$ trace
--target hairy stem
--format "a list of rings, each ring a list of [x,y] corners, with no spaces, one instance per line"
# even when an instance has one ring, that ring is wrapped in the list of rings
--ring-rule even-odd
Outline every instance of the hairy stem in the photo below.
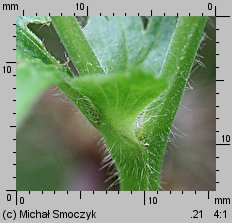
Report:
[[[82,75],[87,74],[104,73],[104,72],[97,58],[88,42],[85,37],[79,24],[74,16],[67,16],[63,17],[57,16],[52,16],[51,18],[54,26],[72,61],[75,67],[80,73]]]
[[[170,85],[160,98],[160,100],[155,101],[145,113],[143,117],[143,127],[137,132],[141,137],[145,138],[149,145],[148,149],[153,156],[149,158],[149,165],[153,167],[156,171],[149,177],[152,184],[156,184],[156,189],[159,189],[160,176],[162,169],[164,156],[171,128],[185,88],[198,48],[201,42],[202,36],[207,18],[205,17],[189,17],[179,17],[176,28],[172,38],[166,58],[162,68],[160,76],[165,78]]]

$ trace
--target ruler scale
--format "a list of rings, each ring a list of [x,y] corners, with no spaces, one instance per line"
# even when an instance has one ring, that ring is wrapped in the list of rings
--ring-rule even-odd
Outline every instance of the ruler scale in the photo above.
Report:
[[[1,10],[1,69],[1,110],[1,192],[1,222],[15,221],[20,222],[83,222],[87,221],[96,222],[130,222],[153,221],[166,222],[170,221],[179,222],[232,222],[232,210],[231,206],[232,192],[231,166],[232,152],[230,137],[232,132],[231,121],[232,108],[230,98],[232,87],[232,79],[230,68],[232,47],[230,42],[232,38],[232,28],[231,13],[232,3],[228,1],[219,2],[213,1],[193,1],[188,3],[180,0],[173,2],[164,1],[155,3],[154,1],[132,2],[119,1],[111,2],[105,0],[69,2],[60,1],[53,5],[46,1],[34,2],[26,0],[14,2],[1,2]],[[216,191],[167,191],[141,192],[133,191],[129,192],[117,191],[16,191],[16,184],[16,83],[15,58],[16,50],[15,18],[20,15],[27,16],[57,15],[92,16],[90,15],[104,16],[108,15],[119,16],[141,15],[148,16],[167,16],[171,15],[184,16],[216,16],[216,22],[216,96],[216,122],[217,126],[216,133]]]

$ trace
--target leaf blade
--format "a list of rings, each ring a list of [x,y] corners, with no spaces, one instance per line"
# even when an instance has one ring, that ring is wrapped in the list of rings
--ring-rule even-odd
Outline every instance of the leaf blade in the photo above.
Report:
[[[69,80],[73,75],[69,69],[65,66],[61,64],[53,57],[48,53],[43,43],[35,34],[31,32],[28,26],[31,23],[46,25],[50,25],[51,19],[48,17],[42,17],[18,16],[16,22],[17,42],[17,50],[16,59],[17,63],[16,67],[17,79],[16,77],[17,87],[17,127],[20,127],[25,117],[32,105],[34,100],[38,99],[39,95],[53,84],[61,84],[62,80],[64,82]],[[62,90],[68,91],[67,86]],[[30,91],[29,95],[26,91]],[[31,85],[35,87],[29,86]]]
[[[144,29],[141,17],[128,16],[126,17],[117,17],[111,16],[106,18],[102,17],[90,17],[89,22],[83,31],[104,69],[108,73],[112,73],[125,70],[128,67],[141,65],[143,69],[158,75],[165,57],[173,31],[175,27],[176,19],[175,17],[153,17],[148,21],[148,25],[146,29]],[[158,59],[154,59],[158,56]],[[94,34],[98,33],[98,35]]]

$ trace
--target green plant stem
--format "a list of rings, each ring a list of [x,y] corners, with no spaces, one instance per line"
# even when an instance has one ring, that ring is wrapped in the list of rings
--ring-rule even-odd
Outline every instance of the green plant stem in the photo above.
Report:
[[[102,133],[108,150],[117,168],[120,181],[120,186],[121,190],[158,190],[164,155],[171,127],[181,100],[202,36],[207,17],[179,17],[174,33],[173,33],[165,61],[161,70],[160,75],[164,82],[169,84],[164,93],[161,87],[159,91],[155,92],[161,83],[161,79],[153,80],[142,71],[137,70],[126,75],[126,71],[122,70],[121,76],[103,75],[95,75],[104,71],[99,61],[103,62],[95,54],[77,22],[75,17],[52,17],[52,21],[69,55],[75,66],[81,75],[90,74],[94,74],[91,76],[80,77],[75,79],[69,69],[61,64],[48,54],[42,43],[27,27],[28,22],[42,24],[50,24],[50,18],[29,18],[19,17],[17,28],[17,48],[21,48],[23,52],[31,57],[39,59],[49,66],[37,66],[31,67],[28,71],[28,77],[32,69],[41,70],[42,68],[47,72],[54,72],[63,78],[61,81],[55,76],[51,82],[56,83],[77,106],[91,123],[95,127]],[[116,61],[114,56],[109,64],[108,56],[103,55],[108,65]],[[112,53],[124,45],[123,41],[121,45],[115,44]],[[24,58],[24,54],[20,56],[17,52],[17,61]],[[104,43],[113,44],[110,42],[105,41],[99,49],[106,47]],[[118,74],[117,67],[120,66],[116,63],[114,67],[116,73]],[[156,56],[152,57],[149,61],[155,61]],[[19,63],[17,66],[25,73],[23,69]],[[128,52],[134,49],[136,44],[133,45]],[[136,125],[139,118],[139,127]],[[129,65],[134,66],[135,61]],[[141,78],[135,76],[136,72]],[[58,69],[53,69],[55,64]],[[40,93],[40,89],[34,93]],[[109,26],[110,33],[112,27]],[[124,70],[126,66],[122,66]]]
[[[51,18],[54,26],[73,63],[75,67],[80,73],[82,75],[87,74],[104,73],[104,72],[101,66],[90,45],[86,39],[79,24],[74,16],[67,16],[63,17],[57,16],[52,16]]]
[[[155,156],[149,159],[150,166],[154,164],[153,168],[157,170],[150,177],[151,181],[156,185],[156,189],[159,189],[160,176],[162,169],[164,156],[170,131],[184,91],[198,48],[201,42],[202,34],[203,33],[207,17],[194,17],[181,17],[178,19],[177,26],[173,35],[169,48],[160,76],[165,78],[168,80],[169,86],[160,99],[153,104],[145,113],[143,118],[144,122],[142,130],[142,137],[146,138],[149,145],[148,150]]]
[[[107,148],[114,160],[118,171],[121,190],[158,190],[160,186],[160,176],[162,168],[164,154],[166,149],[168,138],[173,121],[180,103],[183,92],[199,45],[201,41],[202,35],[205,25],[206,17],[180,17],[177,23],[177,26],[173,35],[166,58],[160,75],[168,80],[169,86],[160,99],[155,101],[153,105],[145,113],[143,117],[144,122],[141,128],[135,133],[140,141],[144,141],[148,146],[145,148],[137,142],[129,137],[125,138],[113,133],[109,128],[107,131],[102,130]],[[100,68],[97,60],[91,48],[87,43],[80,28],[79,28],[74,39],[81,39],[84,43],[76,48],[74,52],[69,52],[75,48],[68,40],[72,32],[66,28],[75,26],[71,25],[62,18],[51,19],[55,22],[55,26],[73,61],[72,53],[74,54],[74,58],[79,58],[77,52],[82,60],[77,61],[76,66],[81,73],[91,73],[86,67],[86,63],[96,64],[96,69],[91,66],[93,73]],[[81,109],[90,121],[90,116],[85,111],[88,105],[85,106]],[[72,18],[67,18],[77,25],[77,22]],[[91,123],[99,129],[92,119]],[[87,44],[85,49],[81,48]],[[73,44],[76,46],[79,44]]]
[[[167,78],[175,79],[180,78],[184,79],[188,78],[196,54],[201,40],[207,18],[202,16],[183,16],[178,19],[178,23],[171,41],[167,56],[164,63],[163,67],[161,71],[161,75]]]

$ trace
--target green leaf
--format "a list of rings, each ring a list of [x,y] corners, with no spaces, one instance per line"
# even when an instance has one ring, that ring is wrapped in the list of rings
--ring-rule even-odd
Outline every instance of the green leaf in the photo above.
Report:
[[[16,69],[17,77],[16,81],[17,89],[17,103],[16,107],[17,113],[17,130],[20,128],[30,109],[44,90],[55,84],[63,89],[63,91],[69,93],[69,98],[75,97],[75,100],[78,96],[78,92],[72,89],[68,83],[70,79],[73,75],[67,67],[63,65],[48,53],[42,41],[29,30],[28,24],[32,23],[44,25],[50,25],[50,17],[17,17],[16,27],[17,33],[17,62]],[[64,186],[63,180],[69,176],[71,168],[71,164],[65,165],[65,170],[61,163],[70,161],[66,153],[62,153],[59,150],[51,148],[51,145],[40,146],[38,147],[30,141],[30,137],[25,139],[18,134],[22,133],[21,131],[17,131],[17,190],[61,190]],[[37,120],[37,124],[41,124],[41,120]],[[31,129],[35,130],[38,126],[36,125]]]
[[[105,75],[103,74],[80,77],[72,81],[71,85],[80,92],[83,96],[82,100],[87,102],[88,106],[83,110],[88,111],[87,117],[95,121],[95,125],[100,131],[104,137],[107,146],[117,167],[122,185],[122,189],[146,190],[150,188],[150,179],[146,178],[155,170],[147,166],[147,162],[148,156],[146,148],[146,142],[140,141],[137,138],[135,132],[136,128],[135,124],[137,118],[147,105],[156,99],[156,98],[165,88],[167,86],[165,80],[155,78],[153,74],[145,72],[137,68],[114,75]],[[137,178],[141,179],[136,181]]]
[[[63,65],[57,60],[47,52],[46,48],[42,41],[28,28],[28,25],[32,23],[36,24],[47,25],[49,26],[51,21],[49,17],[37,17],[23,16],[19,16],[16,21],[17,45],[17,50],[20,50],[21,55],[23,55],[27,57],[36,58],[41,60],[46,64],[52,64],[56,66],[62,71],[69,76],[72,77],[73,75],[69,69],[65,66]]]
[[[17,77],[16,83],[17,93],[17,104],[16,109],[17,119],[17,127],[19,127],[26,116],[29,110],[41,93],[52,85],[57,84],[63,80],[64,73],[57,68],[56,66],[52,65],[48,65],[43,63],[39,60],[23,56],[23,60],[20,59],[22,54],[20,54],[20,50],[18,48],[17,55],[18,56],[16,69]]]
[[[28,24],[32,23],[46,25],[50,25],[50,17],[23,17],[19,16],[16,21],[17,43],[17,58],[16,56],[17,64],[16,68],[17,78],[17,119],[17,127],[19,128],[35,100],[39,97],[42,92],[54,84],[61,84],[61,83],[69,80],[69,77],[73,75],[67,67],[61,64],[53,57],[48,53],[44,45],[40,39],[33,33],[32,33],[28,27]],[[70,89],[66,87],[63,91],[70,91]]]
[[[72,88],[69,83],[71,78],[74,76],[69,69],[69,68],[61,64],[53,57],[48,53],[44,45],[38,37],[33,33],[32,33],[28,27],[28,24],[33,23],[46,25],[50,24],[50,17],[17,17],[16,27],[17,31],[17,83],[21,83],[20,84],[17,89],[17,94],[19,98],[17,104],[17,109],[20,113],[17,113],[17,127],[20,127],[21,124],[32,104],[34,100],[36,100],[42,92],[44,90],[53,84],[57,84],[58,87],[75,103],[81,96],[77,90]],[[80,109],[85,115],[86,111],[82,109],[87,106],[84,100],[78,103]],[[37,78],[39,87],[34,89],[33,85],[36,78]],[[30,89],[34,93],[26,94],[26,90],[29,92]],[[29,71],[31,71],[33,76],[30,77]],[[64,73],[62,77],[60,76],[61,72]],[[24,85],[26,85],[30,88],[25,88]],[[23,74],[24,70],[27,74]],[[56,78],[59,78],[59,83]],[[25,65],[23,67],[20,63]],[[39,73],[43,72],[43,74]],[[48,75],[50,75],[48,79]]]
[[[113,17],[89,17],[89,21],[87,25],[83,30],[86,37],[93,49],[105,71],[107,73],[117,72],[131,66],[140,65],[145,69],[158,75],[159,73],[175,27],[176,17],[151,17],[145,30],[143,24],[141,17],[132,16],[124,17]]]
[[[32,23],[44,25],[50,25],[50,21],[49,17],[35,17],[25,16],[27,17],[22,16],[18,16],[16,20],[16,28],[17,40],[16,44],[18,50],[19,48],[23,53],[32,57],[35,58],[41,59],[44,63],[49,64],[55,63],[56,60],[48,53],[44,45],[40,39],[28,28],[28,24]]]

